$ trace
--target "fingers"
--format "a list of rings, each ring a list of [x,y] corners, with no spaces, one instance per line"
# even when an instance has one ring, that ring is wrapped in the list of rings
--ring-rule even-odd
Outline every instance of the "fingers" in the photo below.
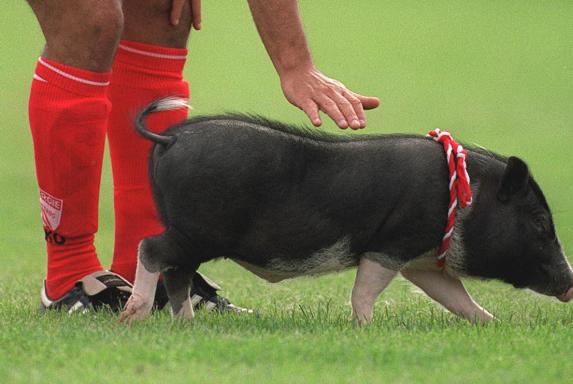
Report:
[[[330,117],[334,119],[340,128],[345,128],[348,126],[353,129],[361,129],[366,127],[366,119],[365,110],[377,108],[380,104],[379,98],[374,97],[370,97],[357,94],[344,88],[340,92],[340,94],[336,94],[331,98],[335,100],[338,107],[344,116],[347,124],[341,124],[334,116],[328,113]]]
[[[346,91],[342,93],[329,92],[329,96],[323,93],[314,96],[313,101],[312,99],[300,106],[310,119],[313,124],[318,127],[322,124],[318,112],[320,110],[329,116],[336,124],[339,128],[344,129],[349,127],[355,130],[365,128],[366,124],[366,118],[364,109],[368,109],[375,108],[374,103],[379,102],[377,98],[362,98],[369,99],[374,99],[374,101],[368,100],[368,108],[364,106],[362,101],[352,93]]]
[[[336,123],[339,128],[345,129],[349,127],[355,130],[365,128],[366,126],[366,120],[365,109],[372,109],[377,107],[380,103],[379,98],[359,95],[349,90],[341,83],[336,81],[328,87],[324,88],[319,94],[315,94],[314,99],[317,103],[321,111],[327,114]]]
[[[309,100],[309,101],[301,106],[301,108],[307,115],[315,127],[319,127],[322,123],[322,122],[319,115],[319,109],[316,103],[311,100]]]
[[[364,109],[368,110],[377,108],[380,104],[380,100],[376,97],[372,97],[360,95],[353,92],[351,92],[353,96],[357,98],[361,103]]]
[[[201,29],[201,0],[191,0],[191,5],[192,19],[193,27],[196,31]]]
[[[281,85],[287,100],[304,111],[315,126],[321,126],[319,110],[328,115],[336,124],[341,129],[351,128],[356,129],[366,128],[366,120],[365,109],[376,108],[380,103],[379,98],[360,95],[351,91],[338,81],[327,77],[314,68],[304,69],[280,73]]]
[[[366,120],[362,104],[359,99],[355,97],[345,90],[344,89],[338,97],[337,104],[338,104],[348,123],[350,128],[355,129],[359,129],[364,128],[366,124]]]
[[[195,30],[201,30],[201,0],[172,0],[172,5],[170,17],[170,21],[172,25],[177,26],[180,20],[182,12],[186,2],[190,1],[191,11],[192,25]]]
[[[189,1],[187,0],[173,0],[172,5],[170,19],[171,24],[175,26],[178,25],[181,17],[182,11],[186,1]]]
[[[330,97],[320,98],[319,103],[321,110],[329,115],[336,123],[339,127],[344,129],[349,127],[355,130],[365,128],[366,124],[366,118],[363,105],[360,99],[351,92],[344,88],[340,90],[331,92]],[[335,105],[331,105],[333,101]]]
[[[349,125],[346,118],[342,112],[338,104],[332,99],[324,95],[320,95],[317,99],[317,103],[320,110],[327,114],[336,124],[340,128],[345,129],[349,127]]]
[[[354,111],[359,123],[359,128],[365,128],[366,124],[366,118],[364,110],[363,105],[359,98],[355,96],[352,92],[348,91],[344,93],[344,96],[348,101],[351,105]]]

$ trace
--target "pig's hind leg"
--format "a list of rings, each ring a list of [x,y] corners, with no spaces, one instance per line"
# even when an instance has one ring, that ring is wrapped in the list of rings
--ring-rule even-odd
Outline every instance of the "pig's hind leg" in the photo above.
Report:
[[[150,241],[146,238],[140,242],[138,254],[136,273],[132,294],[127,302],[125,307],[120,316],[119,321],[129,324],[134,321],[144,319],[150,312],[152,308],[157,284],[159,277],[159,268],[149,262],[149,254],[150,250],[147,244]]]
[[[373,307],[376,300],[380,294],[389,284],[396,275],[397,271],[391,270],[384,267],[379,263],[364,257],[361,257],[358,267],[356,278],[351,297],[352,309],[352,316],[354,321],[360,325],[371,322],[373,317]]]
[[[150,313],[154,302],[156,288],[160,273],[174,267],[173,263],[181,251],[169,230],[161,235],[148,237],[141,241],[139,247],[138,258],[135,281],[131,297],[129,299],[124,310],[120,316],[120,322],[130,323],[135,320],[142,320]]]
[[[164,282],[166,287],[170,305],[171,305],[171,313],[173,318],[186,319],[192,320],[194,316],[193,307],[190,297],[190,293],[192,281],[192,277],[197,269],[195,268],[178,267],[164,271]]]
[[[473,300],[463,285],[461,280],[448,274],[442,270],[422,270],[406,267],[401,270],[402,275],[425,292],[429,296],[453,313],[475,323],[485,323],[495,319],[492,315]]]

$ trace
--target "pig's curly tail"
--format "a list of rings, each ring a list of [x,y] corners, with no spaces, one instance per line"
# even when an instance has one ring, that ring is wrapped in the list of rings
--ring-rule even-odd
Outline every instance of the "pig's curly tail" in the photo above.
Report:
[[[168,146],[172,144],[176,140],[175,136],[170,136],[153,133],[149,130],[145,121],[148,115],[156,112],[179,109],[182,108],[189,108],[188,99],[180,97],[167,97],[155,101],[148,105],[146,108],[139,112],[135,119],[134,124],[137,131],[141,136],[156,143]]]

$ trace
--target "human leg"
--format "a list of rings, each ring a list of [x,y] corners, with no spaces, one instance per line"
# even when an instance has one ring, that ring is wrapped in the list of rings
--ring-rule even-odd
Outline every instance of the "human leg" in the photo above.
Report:
[[[114,193],[116,228],[114,255],[111,269],[133,281],[137,259],[136,255],[139,242],[145,237],[160,233],[164,230],[157,214],[150,189],[147,160],[151,146],[150,142],[138,136],[133,128],[132,119],[135,112],[154,100],[169,96],[189,97],[189,90],[182,73],[187,53],[186,46],[190,28],[189,12],[184,12],[185,17],[176,28],[169,23],[170,0],[125,0],[123,6],[125,18],[125,28],[113,66],[113,72],[109,95],[113,105],[108,126],[108,133],[114,180]],[[187,109],[159,112],[148,119],[152,131],[161,131],[187,117]]]
[[[152,197],[148,175],[148,159],[151,143],[136,134],[132,122],[134,113],[154,100],[168,96],[189,97],[189,86],[183,79],[183,70],[187,53],[186,47],[191,27],[189,4],[185,4],[179,24],[175,26],[170,24],[171,0],[124,0],[123,6],[125,21],[124,31],[113,66],[113,72],[109,95],[113,105],[108,128],[108,133],[114,180],[114,193],[116,228],[114,255],[111,269],[132,281],[136,268],[138,243],[145,237],[163,232]],[[236,306],[217,294],[219,287],[208,279],[197,273],[192,278],[192,299],[194,306],[202,306],[210,310],[238,312],[253,312]],[[150,117],[148,122],[151,130],[157,132],[185,119],[187,115],[187,108],[163,111]]]
[[[88,274],[102,270],[93,242],[98,223],[97,216],[99,189],[106,123],[111,106],[106,96],[110,75],[111,64],[121,32],[123,23],[120,0],[53,0],[49,1],[29,0],[30,4],[40,24],[46,40],[46,47],[37,65],[31,90],[29,106],[30,125],[34,143],[36,168],[48,256],[47,274],[44,292],[49,300],[57,300]]]

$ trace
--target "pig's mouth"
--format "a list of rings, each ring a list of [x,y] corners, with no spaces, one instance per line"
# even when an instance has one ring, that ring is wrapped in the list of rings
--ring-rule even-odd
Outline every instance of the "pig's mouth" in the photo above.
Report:
[[[564,302],[568,302],[573,299],[573,287],[571,287],[565,293],[556,296],[560,301]]]

